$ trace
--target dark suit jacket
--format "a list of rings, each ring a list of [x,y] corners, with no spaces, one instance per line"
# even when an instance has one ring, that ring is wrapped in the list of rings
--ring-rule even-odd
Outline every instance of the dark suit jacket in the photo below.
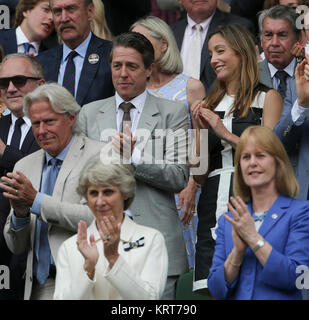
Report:
[[[106,98],[112,96],[114,93],[114,88],[112,82],[110,65],[109,64],[109,55],[111,47],[111,42],[99,38],[94,35],[92,35],[87,51],[78,86],[76,99],[79,105],[83,105],[90,102]],[[45,80],[48,81],[58,82],[58,75],[63,53],[63,44],[37,55],[37,60],[41,63],[43,67]],[[97,54],[99,57],[99,62],[92,64],[88,61],[88,57],[92,54]]]
[[[208,48],[208,42],[210,33],[216,29],[219,25],[234,24],[240,24],[246,27],[253,33],[254,31],[254,27],[252,23],[248,20],[242,17],[237,16],[229,13],[223,12],[217,9],[212,19],[203,45],[201,57],[200,79],[204,85],[207,93],[209,93],[212,84],[216,78],[216,75],[210,64],[210,58]],[[174,34],[179,50],[181,50],[184,35],[187,24],[187,17],[176,22],[170,26]]]
[[[22,145],[21,150],[17,150],[9,146],[7,146],[3,155],[0,159],[0,178],[7,173],[13,171],[13,166],[14,168],[16,162],[27,155],[36,151],[40,148],[36,142],[33,135],[31,128],[27,134]],[[0,191],[0,265],[3,264],[8,265],[8,260],[10,255],[6,246],[5,241],[3,237],[3,229],[8,215],[10,210],[10,207],[8,199],[3,197],[1,189]],[[4,143],[6,143],[11,122],[11,115],[7,115],[0,119],[0,137]]]
[[[3,48],[4,52],[5,55],[18,52],[17,51],[17,50],[16,27],[11,29],[6,29],[0,30],[0,44]],[[53,46],[55,46],[56,41],[54,38],[54,34],[52,34],[52,35],[40,43],[39,53],[44,51]],[[48,43],[49,45],[46,44]]]

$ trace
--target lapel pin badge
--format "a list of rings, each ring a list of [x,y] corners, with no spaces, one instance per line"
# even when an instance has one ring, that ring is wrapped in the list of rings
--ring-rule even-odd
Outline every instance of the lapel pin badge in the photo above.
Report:
[[[99,62],[99,55],[97,54],[90,54],[88,58],[88,62],[91,64],[95,64]]]
[[[272,213],[272,218],[275,219],[279,216],[275,213],[273,215]]]

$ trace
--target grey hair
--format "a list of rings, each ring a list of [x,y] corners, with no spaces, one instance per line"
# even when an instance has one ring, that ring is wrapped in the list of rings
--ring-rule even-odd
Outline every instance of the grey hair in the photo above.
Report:
[[[119,188],[120,192],[128,197],[124,202],[124,210],[127,210],[130,206],[134,199],[136,190],[136,182],[134,176],[134,170],[132,166],[128,164],[117,164],[115,163],[103,164],[103,162],[97,158],[95,158],[89,163],[85,165],[80,175],[79,181],[79,185],[77,189],[78,194],[83,197],[87,198],[87,190],[90,185],[94,185],[104,187],[113,187],[115,186]]]
[[[36,58],[29,55],[27,55],[23,53],[13,53],[5,56],[0,64],[0,69],[1,69],[3,65],[7,60],[16,59],[23,59],[27,60],[30,64],[32,68],[31,72],[34,77],[38,77],[39,78],[44,79],[44,74],[42,66],[36,59]]]
[[[166,73],[182,73],[183,69],[183,65],[179,50],[174,36],[168,24],[161,19],[153,16],[149,16],[138,20],[130,27],[131,32],[135,26],[141,25],[146,28],[149,32],[152,37],[159,41],[164,38],[167,41],[168,47],[164,54],[159,58],[161,59],[157,62],[157,66],[160,71]]]
[[[300,31],[301,30],[297,28],[296,23],[298,16],[295,9],[287,6],[280,5],[276,5],[268,9],[266,9],[260,12],[258,20],[260,36],[262,34],[263,28],[263,23],[265,18],[278,19],[284,19],[289,21],[291,26],[291,28],[295,36],[295,39],[299,39],[298,38]]]
[[[29,118],[29,110],[32,104],[36,102],[47,101],[49,102],[52,108],[56,113],[67,114],[74,116],[77,116],[81,108],[75,99],[67,89],[56,83],[48,83],[38,87],[34,90],[26,95],[23,101],[23,110],[25,115]],[[73,128],[73,133],[80,133],[80,130],[78,126],[78,121],[75,121]]]

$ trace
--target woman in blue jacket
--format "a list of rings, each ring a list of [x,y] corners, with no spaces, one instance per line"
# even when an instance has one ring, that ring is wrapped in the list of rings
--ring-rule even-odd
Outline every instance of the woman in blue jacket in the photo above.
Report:
[[[208,286],[211,293],[216,299],[225,299],[229,298],[238,299],[301,299],[301,290],[296,285],[296,280],[299,275],[296,270],[299,265],[309,266],[309,202],[294,199],[298,191],[298,185],[285,150],[280,141],[273,131],[267,127],[253,126],[246,129],[241,136],[235,154],[234,195],[228,204],[229,212],[220,217],[218,225],[215,252],[208,281]]]

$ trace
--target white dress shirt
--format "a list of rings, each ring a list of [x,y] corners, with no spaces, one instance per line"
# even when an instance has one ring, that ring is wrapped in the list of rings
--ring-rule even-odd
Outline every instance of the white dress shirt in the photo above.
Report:
[[[38,55],[40,43],[38,42],[30,42],[22,30],[20,26],[16,28],[17,50],[18,48],[18,53],[25,53],[25,50],[24,43],[30,43],[34,46],[30,48],[29,53],[35,56],[37,56]]]
[[[31,128],[31,123],[30,119],[25,116],[23,118],[25,122],[21,126],[21,137],[19,149],[21,149],[21,147],[28,132]],[[10,145],[13,134],[14,133],[15,123],[17,119],[17,117],[13,114],[11,112],[11,116],[12,122],[9,131],[7,140],[6,144],[9,145]]]

